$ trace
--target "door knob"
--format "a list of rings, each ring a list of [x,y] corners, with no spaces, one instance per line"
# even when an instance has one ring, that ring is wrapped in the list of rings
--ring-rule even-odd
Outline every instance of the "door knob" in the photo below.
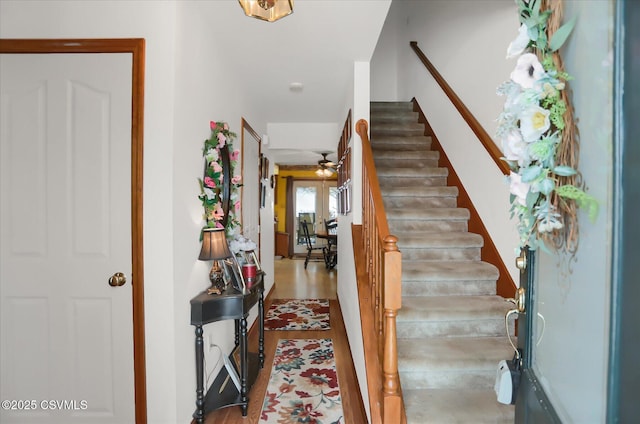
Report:
[[[527,265],[526,255],[524,250],[522,250],[520,256],[516,258],[515,262],[516,266],[519,270],[523,271],[526,269]]]
[[[118,287],[123,285],[125,284],[127,280],[125,275],[121,272],[117,272],[112,276],[110,277],[108,281],[110,286],[114,287]]]
[[[521,313],[525,312],[525,301],[526,293],[525,288],[521,287],[516,290],[515,297],[506,299],[509,302],[514,304],[516,308],[508,313]]]

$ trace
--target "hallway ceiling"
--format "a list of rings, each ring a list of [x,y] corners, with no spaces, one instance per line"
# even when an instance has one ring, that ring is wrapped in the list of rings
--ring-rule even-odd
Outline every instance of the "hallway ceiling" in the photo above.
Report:
[[[373,53],[390,4],[390,0],[296,0],[294,7],[294,13],[278,21],[270,23],[246,17],[236,0],[228,0],[215,4],[225,18],[224,22],[216,23],[229,29],[230,40],[224,54],[229,56],[229,63],[238,63],[238,73],[251,95],[252,105],[264,114],[261,118],[267,123],[338,122],[341,129],[345,118],[343,109],[353,76],[353,62],[358,61],[369,61]],[[299,155],[301,163],[316,164],[319,158],[313,146],[304,146],[304,150],[281,152],[288,163],[292,155]],[[290,90],[291,83],[302,83],[302,90]]]

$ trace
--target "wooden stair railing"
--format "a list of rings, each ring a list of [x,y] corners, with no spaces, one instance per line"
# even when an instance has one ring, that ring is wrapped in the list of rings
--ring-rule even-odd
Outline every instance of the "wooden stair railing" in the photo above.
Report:
[[[516,285],[478,213],[442,146],[417,102],[414,97],[414,111],[419,112],[419,122],[424,123],[426,127],[425,135],[432,137],[432,149],[440,152],[439,166],[449,168],[449,174],[447,180],[448,184],[458,187],[459,193],[457,206],[466,208],[470,211],[469,231],[482,235],[485,243],[481,253],[481,259],[492,264],[498,268],[499,274],[496,289],[498,295],[508,298],[515,297]],[[502,158],[503,154],[484,128],[477,120],[435,67],[418,46],[417,41],[413,41],[409,44],[420,60],[430,73],[476,136],[503,174],[508,176],[510,172],[509,165]]]
[[[369,391],[371,419],[372,424],[395,424],[406,423],[398,372],[397,338],[396,333],[396,315],[401,306],[401,254],[397,246],[397,237],[390,235],[368,134],[368,123],[362,119],[356,123],[356,131],[362,139],[362,206],[363,210],[362,227],[354,226],[354,248],[357,272],[367,375],[367,383]]]
[[[428,59],[419,47],[417,41],[411,41],[410,45],[420,60],[432,75],[474,133],[478,138],[491,157],[504,175],[510,175],[510,169],[507,163],[501,159],[503,155],[486,131],[453,90],[431,62]]]

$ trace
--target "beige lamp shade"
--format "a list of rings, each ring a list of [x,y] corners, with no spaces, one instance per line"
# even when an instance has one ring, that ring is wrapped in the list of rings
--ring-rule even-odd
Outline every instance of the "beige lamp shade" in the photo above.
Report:
[[[293,12],[293,6],[294,0],[239,0],[239,2],[244,11],[247,16],[270,22],[273,22],[290,14]]]
[[[226,238],[224,228],[205,228],[203,230],[202,247],[198,259],[203,261],[212,260],[217,260],[232,257],[232,253],[229,249]]]

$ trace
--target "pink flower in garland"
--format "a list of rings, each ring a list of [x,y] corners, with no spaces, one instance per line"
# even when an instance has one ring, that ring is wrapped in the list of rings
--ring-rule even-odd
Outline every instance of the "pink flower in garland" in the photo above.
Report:
[[[228,123],[221,121],[209,121],[211,136],[205,140],[203,152],[206,164],[205,175],[200,181],[201,192],[198,197],[202,201],[204,209],[203,216],[209,227],[214,226],[218,228],[224,228],[230,231],[241,223],[237,219],[240,210],[238,204],[228,211],[228,218],[226,225],[222,226],[222,221],[225,217],[222,208],[223,195],[220,189],[224,182],[225,173],[220,150],[226,146],[229,152],[230,172],[226,174],[231,179],[240,154],[239,150],[234,150],[232,144],[237,134],[230,131]],[[231,186],[231,200],[238,196],[235,191],[239,185],[240,177],[233,180],[235,184]]]
[[[213,179],[207,176],[207,177],[204,178],[204,182],[205,186],[209,187],[210,188],[215,188],[216,186],[216,185]]]
[[[217,135],[217,136],[219,142],[219,146],[217,147],[221,148],[224,147],[226,140],[226,139],[225,135],[221,132],[220,131]]]
[[[234,205],[234,208],[236,212],[239,212],[240,211],[240,207],[241,205],[240,201],[236,201]]]
[[[239,184],[242,179],[243,178],[239,175],[235,175],[237,176],[233,176],[231,181],[233,185],[234,184]]]
[[[214,211],[213,215],[215,220],[218,221],[222,220],[224,216],[224,212],[221,206],[219,205],[217,205],[215,210]]]

